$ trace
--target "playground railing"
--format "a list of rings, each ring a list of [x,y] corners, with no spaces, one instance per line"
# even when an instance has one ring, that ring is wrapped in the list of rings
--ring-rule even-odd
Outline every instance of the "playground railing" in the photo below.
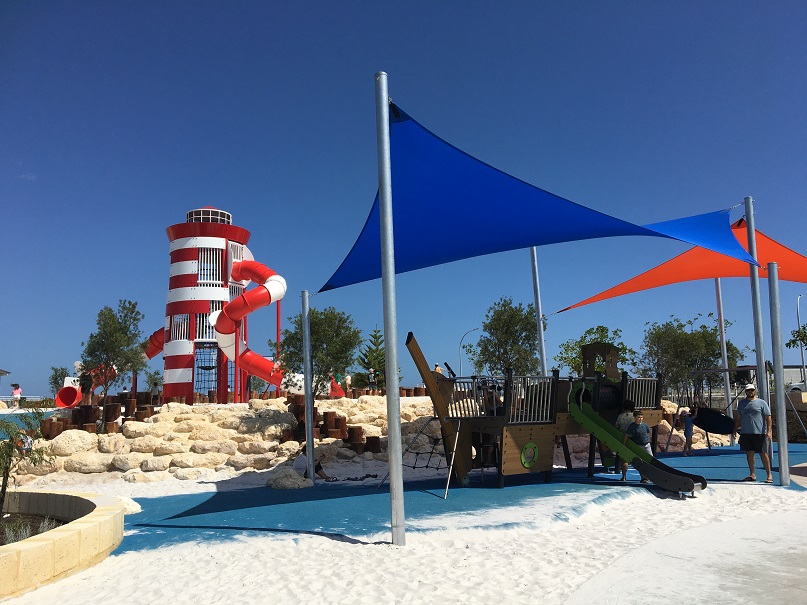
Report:
[[[509,402],[508,409],[508,423],[512,424],[527,423],[551,423],[555,421],[554,407],[556,378],[552,377],[528,376],[513,376],[509,384],[509,391],[505,399]]]
[[[470,377],[457,377],[454,381],[452,396],[448,406],[448,418],[454,418],[483,417],[488,416],[502,415],[504,407],[504,377],[472,376]]]
[[[634,402],[636,409],[645,409],[656,408],[660,402],[659,380],[655,378],[627,378],[625,393],[625,398]]]

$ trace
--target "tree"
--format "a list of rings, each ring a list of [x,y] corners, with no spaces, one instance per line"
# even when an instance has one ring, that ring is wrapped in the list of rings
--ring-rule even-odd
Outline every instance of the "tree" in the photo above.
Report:
[[[487,367],[492,374],[503,375],[508,367],[517,375],[526,375],[538,373],[540,366],[538,355],[537,329],[534,306],[529,303],[526,308],[520,303],[514,307],[512,298],[502,297],[488,309],[482,327],[483,333],[476,344],[468,344],[463,347],[477,373],[482,373]]]
[[[2,479],[0,486],[0,510],[2,512],[9,481],[23,460],[27,460],[30,465],[37,466],[51,459],[45,448],[33,447],[33,439],[42,438],[41,427],[44,415],[40,409],[30,409],[24,414],[15,415],[15,418],[23,425],[4,419],[0,419],[0,472]],[[33,438],[27,432],[34,433]]]
[[[147,389],[151,389],[152,385],[163,386],[163,375],[162,371],[158,370],[154,370],[146,369],[144,374],[144,378],[147,386]]]
[[[70,374],[69,370],[65,367],[51,367],[51,373],[48,382],[52,394],[55,396],[64,385],[64,381]]]
[[[93,372],[96,381],[100,383],[105,404],[106,397],[111,387],[122,382],[127,373],[140,371],[146,367],[146,362],[140,342],[141,338],[140,322],[144,317],[137,307],[137,303],[125,299],[119,301],[117,313],[107,306],[102,308],[97,317],[97,331],[91,334],[86,343],[82,343],[85,348],[81,360],[84,369]]]
[[[610,330],[606,326],[598,325],[598,326],[587,329],[579,339],[570,339],[559,346],[560,353],[553,358],[559,365],[556,369],[568,367],[573,375],[579,376],[583,375],[583,363],[581,351],[581,346],[598,342],[610,343],[617,347],[619,351],[618,365],[623,369],[632,368],[636,365],[637,352],[626,345],[621,339],[622,332],[618,329]],[[596,367],[597,371],[604,372],[605,367]]]
[[[356,352],[362,341],[361,333],[350,316],[329,306],[322,311],[312,308],[309,314],[313,383],[313,393],[328,392],[330,371],[340,372],[348,368],[355,362]],[[303,373],[303,346],[302,313],[288,319],[292,328],[283,330],[283,339],[279,349],[279,360],[285,373],[284,383],[287,387],[293,384],[293,373]],[[268,345],[274,350],[278,348],[278,344],[269,339]]]
[[[268,383],[264,380],[257,376],[251,375],[249,378],[249,387],[250,391],[260,394],[264,392],[267,388]]]
[[[722,378],[718,372],[707,374],[692,374],[695,372],[720,367],[722,360],[718,325],[709,326],[705,324],[696,325],[700,315],[686,323],[673,316],[667,322],[647,324],[642,346],[643,351],[640,361],[640,368],[644,373],[661,374],[665,387],[675,389],[679,396],[691,386],[698,392],[702,391],[704,383],[710,386]],[[743,352],[728,340],[726,344],[729,366],[735,366],[743,356]]]
[[[376,327],[370,334],[369,341],[363,345],[357,360],[358,365],[365,371],[354,372],[352,383],[359,388],[366,388],[369,384],[369,370],[372,369],[375,371],[378,389],[386,389],[386,359],[384,339],[382,331]]]
[[[807,325],[803,325],[798,330],[794,330],[790,333],[792,338],[786,343],[786,348],[796,348],[800,346],[804,346],[807,347]]]

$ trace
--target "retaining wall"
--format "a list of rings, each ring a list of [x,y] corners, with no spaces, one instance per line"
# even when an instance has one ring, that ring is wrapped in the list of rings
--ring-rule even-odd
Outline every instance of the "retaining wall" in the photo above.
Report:
[[[86,493],[53,493],[36,491],[16,490],[7,494],[3,512],[28,514],[52,518],[65,522],[63,526],[12,544],[0,546],[0,599],[25,592],[85,569],[103,560],[119,545],[123,538],[124,505],[115,497]]]

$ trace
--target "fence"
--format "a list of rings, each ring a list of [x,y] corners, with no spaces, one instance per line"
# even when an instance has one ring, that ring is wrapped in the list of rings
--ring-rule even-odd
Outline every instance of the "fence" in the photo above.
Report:
[[[499,377],[473,376],[468,378],[460,377],[455,380],[448,410],[448,418],[491,417],[505,417],[509,424],[530,423],[550,423],[555,421],[554,405],[556,377],[522,376]]]

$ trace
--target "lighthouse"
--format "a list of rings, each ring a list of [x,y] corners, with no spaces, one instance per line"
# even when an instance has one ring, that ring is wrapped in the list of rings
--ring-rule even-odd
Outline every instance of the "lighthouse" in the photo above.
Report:
[[[215,395],[217,402],[227,403],[229,390],[246,392],[246,387],[237,388],[246,382],[246,372],[238,368],[238,363],[230,363],[217,344],[215,329],[209,322],[209,315],[221,310],[232,300],[242,295],[248,282],[244,280],[237,281],[231,278],[233,264],[252,259],[247,246],[251,233],[244,228],[233,225],[230,213],[209,206],[187,212],[186,222],[172,225],[166,230],[170,244],[170,267],[163,338],[164,372],[163,398],[167,401],[176,398],[193,404],[195,393]],[[239,327],[241,350],[246,348],[246,317]]]

